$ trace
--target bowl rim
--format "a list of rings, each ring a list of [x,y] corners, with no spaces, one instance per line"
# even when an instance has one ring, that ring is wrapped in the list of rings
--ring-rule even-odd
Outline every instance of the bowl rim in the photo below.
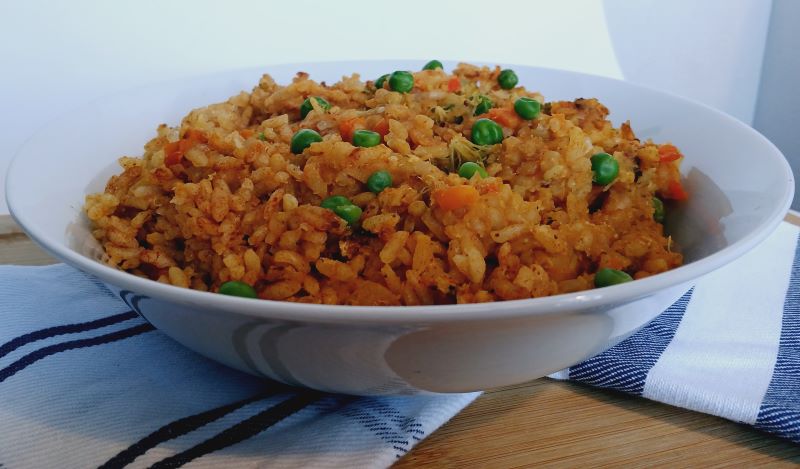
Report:
[[[687,285],[694,280],[740,257],[761,242],[776,229],[788,211],[794,195],[794,177],[788,162],[780,150],[759,132],[730,115],[705,104],[668,92],[618,79],[567,70],[515,64],[495,64],[504,67],[571,75],[577,78],[605,81],[661,95],[683,103],[699,107],[731,125],[738,131],[748,133],[771,150],[769,157],[783,167],[785,176],[782,200],[774,205],[765,222],[734,243],[703,258],[669,271],[621,285],[537,298],[465,304],[406,306],[363,306],[306,304],[272,300],[241,298],[168,285],[119,270],[84,256],[49,236],[17,208],[15,190],[19,180],[14,175],[30,143],[46,133],[50,126],[72,113],[89,110],[95,103],[116,98],[121,99],[127,94],[180,82],[247,73],[269,73],[269,69],[277,67],[301,69],[322,64],[343,66],[358,64],[404,64],[418,61],[411,59],[346,60],[275,64],[258,67],[239,68],[150,83],[130,88],[93,99],[47,121],[21,145],[10,162],[6,177],[6,197],[10,214],[31,239],[55,257],[108,283],[140,294],[170,302],[261,318],[334,323],[407,325],[411,323],[494,320],[563,313],[578,310],[601,309],[630,302],[682,284]],[[486,62],[469,62],[480,66]],[[450,64],[458,61],[441,61]]]

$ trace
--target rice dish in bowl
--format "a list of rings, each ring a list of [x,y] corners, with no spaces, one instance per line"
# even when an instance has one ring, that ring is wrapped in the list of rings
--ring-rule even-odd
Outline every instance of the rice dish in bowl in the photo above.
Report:
[[[187,110],[226,100],[257,83],[264,69],[233,70],[129,90],[99,99],[50,122],[32,136],[13,160],[7,178],[7,199],[12,216],[32,239],[56,257],[91,275],[166,335],[202,355],[245,372],[305,387],[348,394],[418,394],[431,392],[464,392],[518,383],[563,369],[622,341],[686,294],[699,277],[749,252],[778,226],[792,200],[794,181],[786,158],[765,138],[743,123],[699,103],[613,79],[514,64],[520,83],[543,91],[553,103],[513,86],[508,91],[499,86],[501,70],[489,69],[486,93],[495,97],[491,107],[507,111],[460,109],[463,120],[443,124],[459,131],[466,142],[476,145],[482,168],[463,145],[454,148],[453,159],[430,158],[431,170],[446,173],[443,188],[473,186],[479,197],[445,197],[445,204],[455,213],[441,219],[446,226],[469,220],[469,226],[484,234],[477,222],[482,218],[452,201],[483,203],[482,185],[497,177],[498,185],[516,186],[512,192],[525,200],[534,192],[530,188],[552,188],[554,210],[540,207],[540,224],[556,231],[557,241],[567,235],[561,213],[573,206],[558,197],[560,170],[548,174],[550,184],[540,179],[536,169],[528,182],[521,173],[516,181],[506,180],[492,169],[494,151],[507,149],[526,129],[551,130],[543,122],[555,122],[555,101],[565,103],[564,126],[586,118],[585,103],[575,97],[597,97],[613,111],[611,117],[620,130],[608,132],[608,144],[657,149],[658,164],[654,154],[618,153],[618,149],[595,143],[583,157],[590,162],[600,149],[618,162],[612,184],[600,183],[580,187],[600,195],[587,205],[587,223],[595,223],[599,212],[611,222],[624,218],[663,235],[662,227],[650,224],[650,217],[660,218],[658,207],[632,203],[633,211],[610,210],[615,194],[625,183],[626,154],[641,171],[633,171],[634,183],[649,177],[655,183],[652,194],[665,199],[670,195],[690,197],[679,204],[664,199],[667,231],[665,252],[682,252],[683,266],[608,288],[594,288],[536,298],[459,305],[458,291],[443,299],[454,304],[391,305],[350,305],[345,281],[335,285],[314,262],[308,262],[308,276],[337,293],[337,305],[309,303],[315,298],[305,290],[286,298],[295,301],[254,300],[230,293],[262,295],[266,287],[278,282],[266,278],[282,268],[292,274],[289,264],[271,248],[261,263],[264,278],[252,283],[214,277],[214,271],[186,274],[190,288],[174,287],[170,273],[204,266],[185,257],[191,250],[187,245],[202,245],[203,237],[190,230],[192,215],[169,215],[178,184],[203,184],[203,178],[190,180],[190,171],[208,176],[213,194],[215,181],[225,173],[223,165],[213,170],[195,166],[200,149],[210,162],[220,158],[207,149],[218,144],[215,132],[205,131],[218,126],[220,134],[241,135],[243,148],[270,136],[260,120],[267,116],[253,118],[251,135],[225,130],[221,112],[212,112],[249,99],[200,111],[219,115],[220,124],[183,126]],[[382,240],[381,234],[366,231],[370,205],[356,196],[369,191],[378,200],[407,183],[402,172],[380,163],[351,193],[330,184],[327,197],[302,199],[302,189],[293,193],[299,204],[335,213],[325,248],[343,253],[340,240],[359,236]],[[329,128],[311,127],[306,123],[339,115],[344,110],[325,89],[315,89],[276,115],[288,114],[289,127],[269,157],[306,164],[320,142],[292,151],[292,140],[302,128],[319,133],[321,142],[342,140],[337,118]],[[283,84],[306,80],[297,71],[332,83],[358,70],[366,78],[377,78],[393,70],[420,70],[424,61],[325,62],[269,66],[270,75]],[[396,231],[410,232],[390,267],[404,283],[413,281],[413,274],[406,277],[405,248],[412,266],[417,251],[416,231],[430,230],[416,225],[411,232],[398,222]],[[519,128],[496,121],[512,118],[510,99],[502,102],[502,94],[526,95],[539,102],[539,114],[531,118],[529,101],[521,109]],[[438,76],[442,71],[413,73],[410,93],[362,83],[365,94],[391,94],[406,100],[427,75]],[[505,243],[515,249],[516,237],[493,246],[485,258],[484,290],[495,296],[501,288],[487,289],[491,274],[499,266],[499,250]],[[347,158],[356,158],[388,143],[367,133],[349,141],[353,149]],[[212,197],[192,211],[201,227],[226,226],[215,221],[210,211]],[[474,120],[493,117],[500,127],[501,142],[491,145],[485,139],[498,137],[492,126],[479,125],[480,144],[473,142]],[[441,209],[436,194],[439,187],[418,191],[435,220]],[[141,253],[148,250],[174,255],[173,264],[144,263]],[[145,165],[138,176],[119,176],[119,155],[139,156],[122,160],[127,166]],[[130,256],[117,257],[120,262],[138,257],[139,267],[107,263],[121,253],[108,247],[135,248]],[[149,144],[142,159],[142,144],[154,138],[154,123],[168,122],[179,130],[161,129],[166,136]],[[364,267],[352,281],[381,284],[380,277],[364,277],[374,261],[364,254]],[[645,263],[605,264],[635,278]],[[126,191],[105,190],[112,176],[131,178]],[[520,259],[512,284],[523,284],[527,250],[515,255]],[[154,184],[148,173],[177,175],[174,186]],[[604,140],[600,129],[580,125],[575,135]],[[592,260],[580,265],[595,278],[583,285],[593,286],[598,272],[607,272]],[[317,110],[310,99],[305,118],[300,118],[305,99],[319,97],[331,105]],[[105,198],[98,211],[86,214],[86,196]],[[473,94],[470,78],[458,78],[462,99]],[[601,180],[608,180],[608,157],[596,157]],[[523,153],[529,168],[543,168],[547,161]],[[628,118],[643,142],[628,139],[624,124]],[[286,177],[278,165],[275,189],[262,193],[267,201]],[[321,253],[321,257],[348,264],[356,257]],[[446,255],[434,252],[432,263],[446,262],[455,241],[448,243]],[[157,165],[159,149],[180,165]],[[367,117],[352,129],[381,130]],[[131,235],[108,229],[116,216]],[[450,93],[451,74],[442,77],[441,89],[429,91]],[[252,289],[225,292],[224,286],[237,281]],[[159,233],[179,234],[157,250]],[[553,267],[542,260],[541,247],[537,263],[555,280]],[[420,147],[409,127],[407,141],[413,154]],[[348,223],[344,236],[331,233],[342,220]],[[292,245],[299,254],[309,243],[301,238]],[[225,218],[242,212],[235,204],[229,204]],[[611,247],[630,259],[623,242]],[[274,199],[279,212],[293,206],[283,207],[284,196]],[[304,231],[306,220],[283,232]],[[679,146],[647,144],[646,138]],[[199,277],[211,292],[202,291],[202,285],[192,285]],[[225,180],[235,195],[242,188]],[[236,150],[219,162],[236,160]],[[509,220],[518,220],[516,212],[503,213]],[[455,63],[445,63],[446,71],[460,68]],[[651,193],[630,191],[645,200]],[[145,221],[134,233],[132,221]],[[204,251],[213,258],[220,255],[212,248]],[[527,224],[520,240],[531,236]],[[146,254],[144,260],[169,259]],[[152,197],[153,205],[135,207]],[[461,166],[474,161],[469,172]],[[557,215],[549,222],[544,213]]]
[[[85,208],[109,264],[139,276],[191,289],[304,303],[363,305],[426,305],[513,300],[573,292],[657,274],[682,265],[682,257],[662,227],[663,201],[687,199],[678,170],[683,156],[675,146],[638,140],[627,121],[617,128],[608,120],[609,110],[595,99],[546,102],[542,95],[517,85],[513,71],[461,64],[450,73],[432,67],[413,73],[398,71],[366,83],[355,73],[332,85],[316,82],[302,71],[284,87],[265,74],[253,90],[190,112],[177,127],[160,126],[141,157],[121,157],[122,173],[109,179],[104,192],[88,195]]]

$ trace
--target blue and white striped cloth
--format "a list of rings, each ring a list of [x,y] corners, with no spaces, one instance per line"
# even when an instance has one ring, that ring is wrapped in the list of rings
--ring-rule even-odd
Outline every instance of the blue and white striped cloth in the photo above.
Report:
[[[203,358],[156,331],[96,280],[64,264],[46,267],[0,267],[0,469],[34,468],[205,467],[387,467],[472,401],[479,393],[435,396],[361,398],[303,390],[261,380]]]
[[[784,222],[769,239],[745,256],[697,281],[696,285],[674,304],[638,333],[607,351],[573,367],[555,374],[554,378],[573,380],[600,387],[618,390],[650,399],[752,425],[757,428],[800,443],[800,249],[797,227]]]
[[[326,394],[269,383],[229,369],[194,354],[154,330],[97,281],[67,266],[0,268],[0,468],[55,467],[307,467],[387,467],[477,397],[478,393],[439,396],[364,398]],[[699,280],[694,288],[643,330],[610,350],[554,375],[744,422],[800,443],[800,263],[797,228],[784,223],[765,243],[732,264]]]

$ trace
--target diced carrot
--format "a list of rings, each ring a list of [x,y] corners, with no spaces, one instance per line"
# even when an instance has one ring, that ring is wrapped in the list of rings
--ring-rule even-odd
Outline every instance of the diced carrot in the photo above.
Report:
[[[680,181],[674,180],[669,182],[668,187],[668,191],[665,196],[666,198],[680,201],[684,201],[688,199],[688,194],[683,187]]]
[[[177,142],[173,142],[167,143],[164,147],[165,159],[164,161],[166,166],[171,166],[180,163],[184,153],[180,149],[180,141]]]
[[[343,140],[348,142],[352,142],[353,134],[355,130],[364,129],[364,118],[358,117],[343,121],[339,123],[339,131],[341,136]]]
[[[438,206],[445,210],[454,210],[474,204],[479,198],[479,193],[475,187],[468,185],[461,185],[459,186],[454,186],[439,190],[434,193],[435,200]]]
[[[238,131],[241,136],[245,138],[248,138],[254,135],[255,133],[255,131],[251,129],[242,129]]]
[[[661,162],[668,162],[675,161],[679,159],[683,156],[677,148],[674,145],[667,144],[660,146],[658,151]]]
[[[385,137],[389,132],[389,124],[387,119],[382,119],[374,126],[373,130],[381,135],[381,137]]]
[[[521,123],[521,120],[514,110],[509,108],[493,108],[488,111],[487,116],[490,119],[505,127],[513,129],[518,128]]]
[[[187,140],[193,141],[195,142],[206,143],[208,140],[204,133],[200,131],[193,129],[189,129],[186,133],[183,138]]]
[[[456,92],[461,89],[461,84],[459,79],[457,76],[453,76],[448,82],[447,85],[449,93],[450,92]]]
[[[183,138],[176,142],[169,142],[164,147],[165,159],[164,161],[166,166],[171,166],[180,163],[185,153],[197,143],[206,143],[208,138],[201,132],[190,128],[185,134]]]
[[[174,158],[177,158],[177,163],[172,163],[175,164],[179,163],[181,159],[189,149],[193,147],[195,143],[193,140],[187,139],[183,139],[178,142],[178,148],[174,155]]]
[[[605,263],[601,263],[601,267],[614,269],[618,270],[622,270],[629,265],[623,257],[619,255],[611,255],[604,258]]]

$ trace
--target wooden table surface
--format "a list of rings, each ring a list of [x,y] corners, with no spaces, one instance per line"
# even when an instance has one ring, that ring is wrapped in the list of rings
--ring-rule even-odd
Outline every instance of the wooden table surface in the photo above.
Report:
[[[526,383],[489,391],[418,445],[394,466],[400,468],[413,467],[425,464],[454,467],[512,467],[529,466],[589,467],[604,466],[651,467],[657,466],[684,467],[732,466],[749,467],[759,465],[795,467],[800,461],[800,446],[723,419],[670,406],[616,392],[596,389],[581,385],[542,378]],[[31,242],[9,217],[0,215],[0,264],[41,265],[56,262]],[[790,214],[786,219],[800,225],[800,218]]]

